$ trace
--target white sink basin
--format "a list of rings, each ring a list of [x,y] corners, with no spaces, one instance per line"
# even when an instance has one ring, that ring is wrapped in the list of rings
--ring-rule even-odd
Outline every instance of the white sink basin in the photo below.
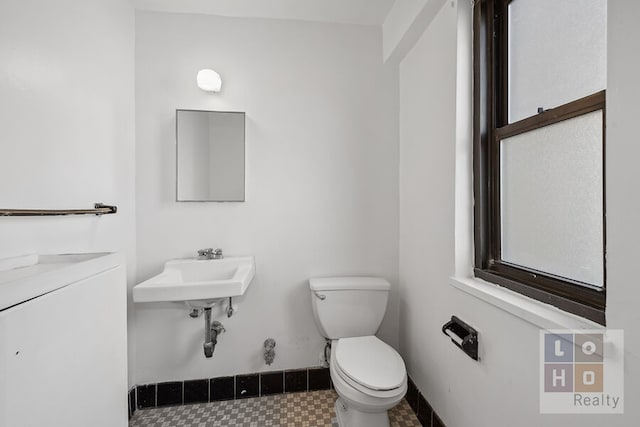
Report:
[[[243,295],[247,289],[255,275],[255,261],[253,256],[245,257],[230,257],[218,260],[180,259],[166,262],[163,272],[133,287],[133,298],[135,302],[178,302],[182,301],[191,302],[195,306],[201,305],[206,306],[214,303],[219,299]]]

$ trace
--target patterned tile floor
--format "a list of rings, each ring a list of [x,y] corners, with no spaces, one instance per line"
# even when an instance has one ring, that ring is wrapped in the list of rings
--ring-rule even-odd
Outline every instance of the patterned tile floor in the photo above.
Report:
[[[137,410],[129,423],[129,427],[224,427],[231,426],[262,427],[277,426],[297,427],[336,426],[334,404],[337,397],[334,390],[325,390],[312,392],[275,395],[248,399],[141,410]],[[404,400],[390,411],[390,422],[392,427],[420,427],[419,423],[408,403]]]

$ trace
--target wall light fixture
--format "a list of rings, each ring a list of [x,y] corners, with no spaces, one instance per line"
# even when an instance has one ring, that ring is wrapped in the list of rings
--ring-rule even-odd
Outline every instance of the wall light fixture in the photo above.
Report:
[[[211,92],[220,92],[222,84],[221,76],[215,71],[210,69],[203,69],[198,72],[197,77],[197,83],[198,87],[204,91]]]

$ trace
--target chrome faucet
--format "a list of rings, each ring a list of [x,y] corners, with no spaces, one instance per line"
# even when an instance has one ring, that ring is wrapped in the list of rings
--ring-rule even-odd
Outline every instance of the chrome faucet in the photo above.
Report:
[[[198,250],[198,255],[199,259],[222,259],[224,258],[223,254],[223,250],[219,248],[214,249],[212,248],[208,248],[204,249]]]

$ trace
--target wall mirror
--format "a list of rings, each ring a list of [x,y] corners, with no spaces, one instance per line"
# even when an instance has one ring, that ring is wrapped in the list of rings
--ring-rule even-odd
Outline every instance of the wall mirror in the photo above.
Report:
[[[245,195],[245,112],[229,112],[186,110],[176,110],[177,177],[177,201],[194,201],[235,202],[244,201]]]

